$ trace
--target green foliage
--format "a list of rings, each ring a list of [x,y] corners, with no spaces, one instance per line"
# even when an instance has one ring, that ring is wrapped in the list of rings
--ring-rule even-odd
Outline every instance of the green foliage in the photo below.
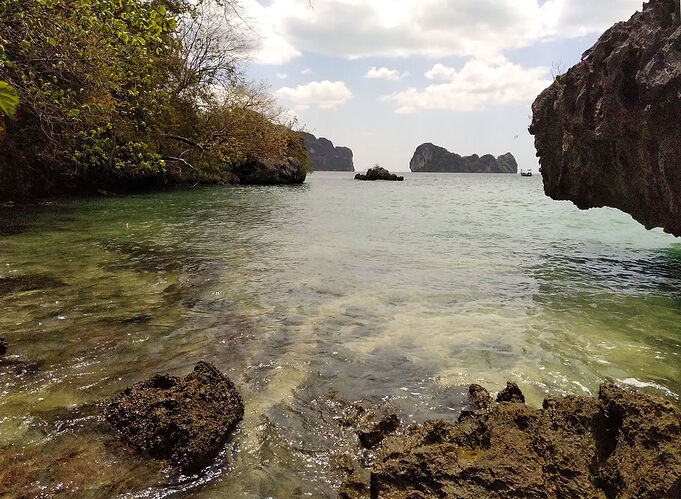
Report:
[[[56,186],[60,179],[99,178],[115,176],[166,175],[181,169],[200,179],[225,171],[250,155],[281,155],[290,153],[290,127],[278,123],[280,112],[265,90],[240,81],[238,65],[247,43],[242,31],[224,20],[233,7],[221,0],[175,1],[171,0],[4,0],[0,5],[0,109],[10,119],[0,154],[0,199],[11,186],[2,175],[15,179],[22,168],[42,171],[41,175],[26,175],[26,182],[50,178]],[[20,100],[22,113],[15,113]],[[166,168],[171,160],[175,168]]]
[[[14,118],[19,104],[19,99],[16,90],[10,85],[4,81],[0,81],[0,111],[10,118]]]

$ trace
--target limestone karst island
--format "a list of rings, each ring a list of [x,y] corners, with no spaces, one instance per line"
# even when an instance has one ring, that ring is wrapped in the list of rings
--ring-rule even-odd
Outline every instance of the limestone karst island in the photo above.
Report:
[[[356,2],[343,0],[2,0],[0,15],[0,498],[549,498],[681,498],[681,194],[681,3],[677,0],[591,2],[554,0]]]

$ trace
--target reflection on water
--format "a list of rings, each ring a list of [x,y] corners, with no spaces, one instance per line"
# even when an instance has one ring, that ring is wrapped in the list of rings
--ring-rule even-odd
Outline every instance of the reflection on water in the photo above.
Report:
[[[544,394],[592,393],[608,377],[675,399],[681,394],[681,337],[677,330],[681,313],[681,248],[671,236],[645,230],[625,215],[608,209],[581,213],[569,204],[550,201],[542,195],[540,179],[476,175],[410,175],[404,183],[359,184],[348,174],[316,173],[306,185],[289,188],[213,188],[103,200],[68,201],[32,208],[5,208],[0,213],[0,336],[6,336],[11,349],[0,363],[0,494],[34,494],[160,496],[193,494],[200,497],[333,496],[340,479],[338,457],[357,452],[351,431],[336,422],[348,403],[361,398],[375,405],[389,401],[406,421],[455,416],[467,405],[466,386],[474,381],[498,389],[508,378],[519,382],[535,405]],[[200,476],[185,477],[131,455],[110,439],[101,427],[97,405],[132,383],[160,371],[184,375],[199,360],[208,360],[229,374],[241,389],[247,406],[244,422],[219,461]]]

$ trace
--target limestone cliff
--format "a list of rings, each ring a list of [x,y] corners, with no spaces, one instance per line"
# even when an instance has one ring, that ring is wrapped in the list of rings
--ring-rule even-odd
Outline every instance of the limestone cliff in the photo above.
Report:
[[[659,227],[677,236],[681,236],[681,25],[679,21],[678,0],[651,0],[628,21],[616,24],[602,35],[595,45],[583,55],[582,61],[561,76],[537,98],[533,105],[533,121],[529,131],[534,135],[546,194],[555,199],[572,201],[581,209],[610,206],[628,213],[648,228]]]
[[[471,156],[462,156],[430,143],[426,143],[419,146],[416,150],[410,163],[411,172],[434,172],[457,173],[518,173],[518,165],[513,155],[508,153],[497,158],[488,154],[481,157],[475,154]]]
[[[313,171],[345,171],[354,172],[353,155],[352,150],[346,147],[337,147],[329,140],[325,138],[317,138],[312,134],[301,132],[308,154],[308,158],[310,162],[310,166]]]

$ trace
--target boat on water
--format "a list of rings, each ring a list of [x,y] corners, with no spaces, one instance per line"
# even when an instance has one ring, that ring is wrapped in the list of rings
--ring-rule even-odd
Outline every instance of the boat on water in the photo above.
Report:
[[[521,169],[520,175],[524,177],[532,177],[533,175],[532,170],[526,170],[528,171],[522,170]]]

